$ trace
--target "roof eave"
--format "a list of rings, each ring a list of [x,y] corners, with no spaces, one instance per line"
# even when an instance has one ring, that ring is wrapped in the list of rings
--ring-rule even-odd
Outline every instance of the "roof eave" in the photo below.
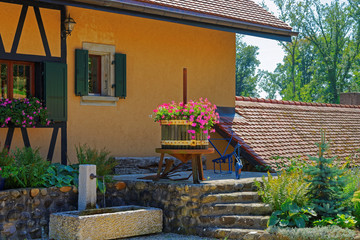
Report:
[[[41,1],[59,4],[93,9],[111,12],[115,12],[123,14],[142,17],[179,23],[218,30],[238,33],[283,41],[291,41],[291,36],[296,36],[297,33],[285,28],[280,28],[264,25],[246,22],[228,18],[178,9],[129,0],[61,0],[39,0]]]

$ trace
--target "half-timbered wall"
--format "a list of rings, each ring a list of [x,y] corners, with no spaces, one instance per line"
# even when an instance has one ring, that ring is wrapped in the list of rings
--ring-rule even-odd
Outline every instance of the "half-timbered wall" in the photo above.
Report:
[[[52,158],[55,153],[55,157],[59,162],[61,154],[60,142],[64,143],[62,158],[64,162],[66,158],[66,118],[66,95],[61,99],[61,103],[57,105],[58,100],[54,100],[54,93],[55,88],[49,88],[50,85],[59,86],[58,79],[53,78],[46,82],[45,73],[45,63],[59,65],[66,70],[66,38],[62,37],[63,22],[65,14],[65,6],[42,3],[35,1],[20,0],[18,1],[5,0],[0,2],[0,59],[3,64],[11,63],[12,64],[20,63],[31,64],[31,78],[32,76],[31,96],[35,96],[44,101],[52,115],[56,116],[56,127],[35,129],[6,128],[0,129],[0,147],[11,144],[11,149],[24,146],[40,147],[41,152],[44,157]],[[66,71],[64,80],[61,85],[66,93]],[[58,105],[63,107],[60,112],[65,117],[59,116],[59,109]],[[53,77],[60,75],[52,73]],[[57,127],[60,126],[61,132]]]

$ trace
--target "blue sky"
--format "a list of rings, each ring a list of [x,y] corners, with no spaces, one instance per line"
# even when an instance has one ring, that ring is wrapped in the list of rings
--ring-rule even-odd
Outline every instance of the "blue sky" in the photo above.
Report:
[[[271,40],[263,38],[247,36],[246,36],[242,39],[249,45],[259,46],[259,53],[258,58],[261,63],[260,64],[259,69],[266,70],[272,72],[275,70],[277,63],[283,62],[282,61],[284,56],[284,52],[276,40]],[[275,13],[276,16],[276,7],[271,0],[264,0],[265,4],[268,6],[270,11]],[[263,0],[252,0],[260,4]]]

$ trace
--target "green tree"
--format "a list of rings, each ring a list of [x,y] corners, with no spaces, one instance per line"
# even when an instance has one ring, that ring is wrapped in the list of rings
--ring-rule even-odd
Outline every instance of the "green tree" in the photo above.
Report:
[[[323,4],[318,0],[307,0],[304,4],[304,21],[301,23],[300,28],[305,36],[317,49],[319,53],[319,60],[325,63],[325,70],[329,91],[328,101],[335,103],[339,103],[339,92],[343,92],[350,78],[349,74],[355,60],[358,56],[360,51],[359,21],[355,21],[354,10],[348,3],[341,3],[337,0],[332,1],[330,4]]]
[[[268,99],[276,99],[277,94],[279,94],[282,88],[282,82],[280,76],[281,75],[277,72],[272,73],[268,71],[262,70],[261,70],[259,74],[260,78],[259,84],[259,88],[263,90],[266,94],[265,98]]]
[[[329,144],[325,138],[325,132],[321,131],[321,142],[316,144],[319,149],[319,157],[313,157],[309,156],[309,159],[315,162],[314,166],[309,166],[304,172],[310,176],[308,182],[310,182],[309,191],[311,202],[314,206],[314,210],[318,213],[319,218],[323,216],[326,217],[335,217],[338,213],[343,213],[346,209],[342,206],[342,202],[352,197],[352,194],[344,194],[344,189],[347,182],[344,174],[346,170],[338,168],[334,162],[335,158],[326,158],[324,155],[329,148]]]
[[[360,11],[358,7],[360,0],[350,0],[353,4],[344,3],[340,3],[339,0],[334,0],[329,3],[323,3],[318,0],[273,0],[279,11],[279,18],[292,26],[294,31],[300,32],[298,36],[292,37],[292,41],[288,43],[280,43],[285,52],[283,63],[278,66],[271,78],[276,77],[276,84],[271,85],[278,87],[277,92],[286,100],[327,102],[338,103],[339,93],[346,91],[355,91],[359,89],[360,68],[356,63],[360,61],[359,57],[360,49]],[[266,91],[269,86],[263,83],[259,85]],[[265,79],[270,79],[268,75]]]
[[[260,62],[257,58],[259,48],[255,46],[251,46],[242,41],[242,36],[237,35],[236,40],[236,96],[248,96],[257,97],[259,96],[256,88],[258,83],[258,77],[256,73],[256,68],[259,66]]]

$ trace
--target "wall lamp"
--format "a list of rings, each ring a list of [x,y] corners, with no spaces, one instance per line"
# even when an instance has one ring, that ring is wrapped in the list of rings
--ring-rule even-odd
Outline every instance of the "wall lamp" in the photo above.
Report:
[[[70,35],[73,30],[76,23],[73,18],[70,17],[70,14],[66,19],[65,17],[64,24],[63,37],[65,38]]]

